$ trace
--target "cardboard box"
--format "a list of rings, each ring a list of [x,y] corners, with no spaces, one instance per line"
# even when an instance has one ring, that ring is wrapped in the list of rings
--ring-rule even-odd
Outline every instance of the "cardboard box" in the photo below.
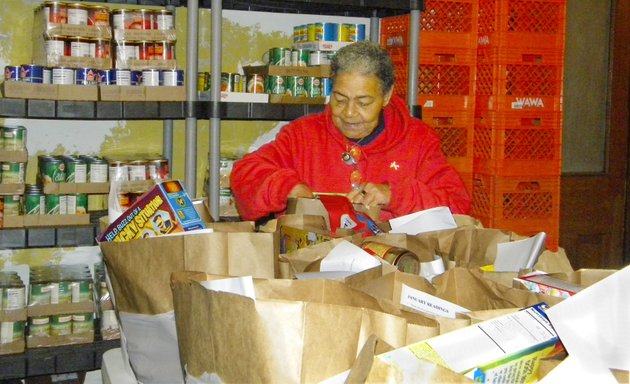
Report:
[[[351,44],[351,42],[327,41],[308,41],[304,42],[293,43],[293,48],[300,49],[307,49],[313,51],[336,51],[345,46]]]
[[[176,60],[145,60],[131,59],[127,61],[131,70],[146,70],[151,69],[160,70],[173,69],[177,69]]]
[[[13,184],[0,184],[0,194],[3,195],[15,195],[24,194],[25,186],[25,184],[21,183],[15,183]]]
[[[62,335],[58,336],[48,335],[41,336],[37,335],[28,335],[26,338],[26,344],[28,349],[33,348],[80,344],[90,343],[94,342],[94,331],[91,332],[75,333],[67,335]]]
[[[1,85],[3,97],[7,98],[36,99],[53,100],[57,99],[57,85],[53,84],[42,84],[18,81],[4,81]]]
[[[145,91],[146,87],[142,86],[131,86],[109,85],[99,85],[99,99],[103,101],[145,101]]]
[[[176,29],[166,30],[145,30],[123,29],[114,29],[114,40],[152,41],[176,41]]]
[[[256,93],[234,92],[220,92],[220,102],[234,102],[257,103],[269,103],[269,95],[265,93]],[[210,92],[201,92],[199,96],[199,100],[210,100]]]
[[[186,88],[182,86],[147,86],[145,90],[145,101],[186,101]]]
[[[308,104],[310,105],[315,104],[317,105],[326,103],[326,97],[322,96],[318,97],[312,97],[296,96],[286,95],[270,94],[269,97],[269,103],[290,104]]]
[[[44,185],[44,194],[75,194],[79,193],[90,194],[105,194],[109,193],[110,186],[108,182],[104,182],[100,183],[48,183]]]
[[[85,85],[65,84],[62,85],[57,85],[58,89],[57,94],[57,99],[60,100],[85,101],[98,101],[98,85]]]
[[[330,65],[310,66],[286,66],[265,65],[261,66],[246,66],[242,68],[246,76],[256,74],[267,76],[268,75],[291,76],[316,77],[330,77]]]
[[[413,380],[414,370],[413,362],[422,359],[450,369],[478,382],[536,382],[538,361],[542,358],[548,356],[553,352],[559,339],[544,312],[545,304],[539,304],[516,312],[440,335],[421,342],[378,355],[376,358],[385,363],[400,369],[405,381]]]
[[[139,198],[99,236],[98,241],[126,241],[139,238],[159,236],[206,228],[205,224],[198,214],[182,184],[177,180],[170,180],[158,183],[146,193]]]
[[[28,162],[28,153],[26,150],[18,151],[12,151],[4,150],[0,149],[0,162],[20,162],[24,163]]]

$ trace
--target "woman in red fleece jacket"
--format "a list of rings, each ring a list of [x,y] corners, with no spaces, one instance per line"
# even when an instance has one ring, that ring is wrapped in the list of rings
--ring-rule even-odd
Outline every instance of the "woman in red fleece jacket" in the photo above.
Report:
[[[439,138],[430,127],[418,119],[411,117],[404,101],[393,94],[394,70],[389,54],[375,43],[365,41],[355,43],[340,49],[331,62],[331,78],[333,86],[329,104],[323,112],[299,118],[283,127],[274,140],[235,162],[231,175],[231,187],[239,213],[243,219],[253,220],[284,211],[289,197],[313,198],[318,192],[345,194],[350,201],[366,205],[380,205],[382,220],[438,206],[448,206],[453,213],[469,213],[470,198],[458,173],[450,166],[441,150]]]

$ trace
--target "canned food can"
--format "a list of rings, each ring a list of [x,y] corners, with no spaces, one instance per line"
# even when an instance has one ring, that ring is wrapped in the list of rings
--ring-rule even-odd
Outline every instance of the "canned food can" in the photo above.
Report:
[[[341,27],[341,32],[340,41],[345,42],[354,42],[361,41],[365,40],[366,28],[366,24],[354,23],[343,23]]]
[[[98,158],[91,158],[88,162],[87,178],[88,182],[93,183],[102,183],[107,182],[108,178],[109,167],[108,163],[104,159]]]
[[[268,50],[263,57],[263,61],[268,63],[269,65],[278,66],[291,66],[291,48],[273,47]]]
[[[316,27],[315,23],[310,23],[308,24],[307,25],[307,41],[315,41],[315,33]]]
[[[142,73],[142,78],[141,85],[148,86],[159,86],[160,84],[159,79],[160,81],[160,70],[149,69],[147,70],[143,70]]]
[[[110,11],[108,7],[102,6],[98,6],[94,5],[88,7],[88,17],[87,24],[93,26],[100,26],[109,27],[110,23]]]
[[[90,50],[89,57],[100,59],[109,59],[111,56],[110,52],[110,48],[111,44],[109,39],[95,38],[88,41]]]
[[[307,98],[308,97],[318,97],[322,96],[321,83],[321,78],[317,77],[307,77],[306,79],[305,77],[305,82],[304,86]]]
[[[67,24],[67,4],[62,2],[56,1],[48,1],[43,3],[44,14],[46,15],[47,24]]]
[[[66,195],[66,214],[86,214],[88,209],[87,210],[88,199],[87,194],[78,193],[76,194],[72,194]]]
[[[4,310],[10,310],[21,309],[25,307],[26,303],[26,291],[24,286],[10,286],[2,288],[2,304],[0,308]]]
[[[93,285],[91,280],[85,279],[84,280],[80,280],[70,283],[71,289],[71,301],[72,303],[93,301]]]
[[[153,159],[147,161],[147,166],[148,170],[149,178],[155,180],[163,179],[167,179],[170,177],[169,164],[168,159]]]
[[[143,80],[142,76],[143,72],[142,71],[134,70],[135,71],[130,71],[130,78],[131,78],[130,82],[132,86],[141,85],[143,85]]]
[[[314,41],[339,41],[339,23],[322,22],[324,23],[315,23],[315,32]]]
[[[68,37],[67,41],[69,45],[69,56],[74,57],[91,57],[90,43],[88,39],[81,37]]]
[[[175,28],[174,20],[174,16],[172,11],[162,9],[155,12],[155,23],[156,29],[161,30],[171,30]]]
[[[94,330],[94,319],[92,313],[85,313],[81,314],[72,314],[72,333],[77,334],[93,332]]]
[[[45,194],[45,214],[52,215],[67,214],[67,200],[66,195],[54,194]]]
[[[7,65],[6,67],[5,65],[4,78],[5,81],[10,80],[20,80],[20,72],[21,67],[19,66],[11,65]]]
[[[133,10],[127,9],[116,9],[112,11],[112,24],[114,29],[128,29],[127,26],[132,22],[133,18]]]
[[[111,69],[110,72],[110,78],[113,74],[114,84],[124,86],[128,86],[132,85],[131,78],[131,71],[126,69]]]
[[[22,151],[26,150],[26,128],[22,126],[16,127],[0,127],[0,133],[2,137],[1,141],[2,143],[2,148],[8,151]]]
[[[74,69],[70,68],[62,67],[56,67],[52,69],[52,84],[74,84],[74,78],[75,74]]]
[[[24,339],[24,321],[4,321],[0,323],[0,344],[6,344],[14,342],[20,340]]]
[[[44,67],[40,65],[24,64],[20,66],[20,77],[21,81],[35,83],[43,83],[43,71]]]
[[[332,83],[330,79],[331,78],[322,78],[321,81],[321,88],[322,96],[329,96],[331,95],[332,87]]]
[[[209,83],[210,74],[207,72],[198,72],[197,79],[197,90],[198,92],[202,92],[207,91],[210,87],[210,81]]]
[[[17,162],[0,162],[1,172],[1,184],[20,184],[24,183],[25,163]]]
[[[284,76],[275,75],[267,76],[266,93],[271,94],[286,94],[286,80]]]
[[[184,86],[184,71],[182,70],[170,69],[172,70],[164,70],[160,71],[160,84],[158,85],[165,86]]]
[[[115,68],[120,69],[130,69],[130,60],[139,60],[139,47],[138,43],[131,41],[120,40],[116,40],[115,55]]]
[[[127,167],[128,167],[129,179],[130,181],[141,180],[147,180],[148,178],[147,162],[144,160],[133,160],[128,162]]]
[[[71,303],[72,295],[70,282],[64,280],[52,282],[52,286],[58,288],[51,290],[51,304],[64,304]],[[56,292],[56,297],[54,296]],[[57,277],[58,279],[61,277]]]
[[[50,336],[59,336],[68,335],[72,333],[72,315],[63,314],[65,315],[51,315]]]
[[[309,54],[309,65],[312,66],[325,65],[330,64],[330,56],[333,54],[329,51],[311,51]]]
[[[88,6],[76,3],[67,4],[67,24],[80,25],[88,25]]]
[[[80,85],[96,85],[98,82],[97,70],[92,68],[79,68],[75,70],[75,84]]]
[[[45,197],[43,193],[39,191],[31,191],[25,193],[24,200],[24,215],[36,215],[45,214]]]
[[[39,166],[39,171],[41,184],[45,185],[49,183],[58,183],[65,182],[66,178],[66,171],[65,164],[62,160],[55,157],[47,156],[41,156],[38,158]]]
[[[37,281],[31,281],[29,293],[29,302],[28,300],[30,306],[51,304],[50,298],[51,294],[50,292],[51,287],[49,282]]]
[[[240,74],[236,73],[227,73],[223,72],[221,75],[221,91],[228,92],[240,92]]]
[[[291,53],[291,65],[294,66],[307,66],[309,62],[310,50],[308,49],[293,49]]]
[[[246,76],[246,93],[265,93],[265,76],[258,74],[251,74]]]
[[[302,25],[297,25],[293,27],[293,39],[294,43],[297,43],[307,41],[308,35],[307,25],[305,24],[300,24]]]
[[[44,43],[47,57],[57,60],[64,56],[70,56],[70,51],[69,53],[70,45],[67,46],[68,41],[66,36],[53,35],[47,38],[46,38]]]
[[[138,9],[131,12],[131,17],[128,21],[129,21],[125,26],[126,29],[131,29],[148,30],[157,29],[154,20],[154,15],[152,11],[147,9]]]
[[[129,172],[128,167],[126,162],[117,160],[109,162],[108,172],[110,181],[129,181]]]
[[[286,79],[287,80],[286,85],[286,94],[298,97],[302,97],[306,96],[305,83],[303,76],[287,76]]]
[[[29,318],[29,336],[50,336],[50,316],[40,316],[38,317],[33,317]]]
[[[46,84],[51,84],[52,82],[52,69],[49,67],[44,67],[43,74],[43,83]]]
[[[372,255],[377,256],[397,267],[397,269],[401,271],[418,275],[420,271],[420,261],[417,255],[404,248],[396,247],[381,243],[370,241],[368,241],[361,244],[361,248]]]
[[[4,217],[13,216],[19,216],[21,212],[21,195],[4,195],[0,197],[3,202],[3,213]]]
[[[77,157],[67,157],[64,158],[66,173],[66,177],[65,182],[72,183],[87,183],[87,164],[85,160]]]
[[[235,204],[233,195],[230,188],[221,188],[219,192],[219,198],[220,216],[233,216]]]
[[[230,175],[233,168],[234,159],[226,158],[220,158],[220,167],[219,169],[220,173],[220,177],[219,184],[222,189],[230,188]]]

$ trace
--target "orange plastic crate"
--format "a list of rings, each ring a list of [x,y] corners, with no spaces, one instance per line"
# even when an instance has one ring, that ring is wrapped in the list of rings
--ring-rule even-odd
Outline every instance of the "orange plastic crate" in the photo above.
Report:
[[[445,47],[474,48],[477,44],[477,22],[478,0],[426,0],[425,9],[420,16],[420,48],[427,47]],[[382,18],[380,27],[381,33],[380,41],[382,46],[386,47],[393,46],[408,46],[409,30],[409,14]]]
[[[524,235],[531,235],[541,231],[546,232],[548,236],[547,247],[552,250],[557,250],[559,234],[560,186],[560,175],[554,176],[525,175],[521,176],[498,176],[476,173],[473,173],[472,216],[478,218],[485,227],[509,230]]]
[[[479,0],[478,31],[478,45],[485,46],[508,48],[521,47],[531,47],[555,49],[563,50],[565,41],[566,7],[566,0]]]
[[[561,172],[562,145],[562,128],[561,113],[555,112],[546,113],[528,112],[510,112],[504,113],[498,112],[475,118],[474,129],[473,171],[501,176],[515,176],[531,174],[533,169],[540,176],[558,176]]]
[[[427,109],[423,109],[422,114],[422,120],[432,127],[441,139],[441,147],[448,161],[458,172],[463,173],[472,174],[473,158],[473,111],[455,111]]]
[[[422,112],[424,116],[426,113],[430,113],[431,110],[442,111],[474,111],[475,105],[475,96],[441,95],[431,95],[419,94],[417,98],[417,104],[422,106]]]
[[[489,96],[475,95],[475,106],[476,114],[482,114],[490,112],[515,112],[520,111],[525,112],[529,111],[548,112],[562,112],[562,96],[556,96],[524,95],[525,96],[513,95],[509,96],[499,95],[491,95]]]
[[[525,63],[503,64],[491,64],[478,61],[476,71],[476,95],[521,96],[561,96],[563,83],[563,65],[544,65]]]

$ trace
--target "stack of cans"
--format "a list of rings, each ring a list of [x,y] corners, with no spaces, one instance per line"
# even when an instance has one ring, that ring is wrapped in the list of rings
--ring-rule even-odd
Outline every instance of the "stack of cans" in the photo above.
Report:
[[[11,311],[23,309],[26,305],[26,288],[24,283],[16,271],[0,271],[0,312],[5,311]],[[0,323],[0,353],[2,350],[2,346],[10,344],[14,342],[24,340],[26,319],[13,319],[9,321],[5,318]]]

